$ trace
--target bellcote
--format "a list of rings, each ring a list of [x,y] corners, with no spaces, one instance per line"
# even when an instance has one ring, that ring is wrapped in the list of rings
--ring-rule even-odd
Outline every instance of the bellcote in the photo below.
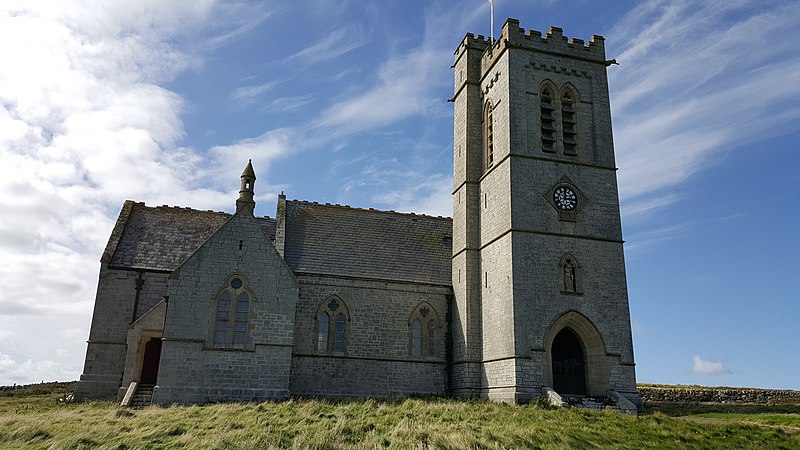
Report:
[[[239,193],[239,197],[236,202],[236,211],[238,212],[244,209],[248,210],[252,215],[255,207],[254,194],[254,185],[256,180],[256,176],[252,164],[252,160],[249,161],[241,175],[241,185]]]

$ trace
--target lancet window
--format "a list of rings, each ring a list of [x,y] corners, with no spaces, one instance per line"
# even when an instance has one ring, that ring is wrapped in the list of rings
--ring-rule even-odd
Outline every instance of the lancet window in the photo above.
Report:
[[[493,105],[491,100],[487,100],[485,105],[483,119],[484,150],[484,170],[488,170],[492,166],[494,158],[493,152],[494,136]]]

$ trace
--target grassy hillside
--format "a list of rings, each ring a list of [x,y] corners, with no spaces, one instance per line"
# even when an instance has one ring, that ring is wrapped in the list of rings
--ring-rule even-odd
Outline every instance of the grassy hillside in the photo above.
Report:
[[[56,387],[45,393],[0,395],[0,449],[168,449],[355,448],[555,448],[800,448],[800,406],[758,407],[731,411],[731,404],[724,410],[683,408],[679,405],[660,405],[661,410],[634,417],[608,411],[552,410],[533,405],[515,406],[479,401],[460,401],[443,399],[371,400],[338,402],[310,400],[255,404],[232,404],[127,410],[110,403],[58,404],[56,400],[63,390]]]

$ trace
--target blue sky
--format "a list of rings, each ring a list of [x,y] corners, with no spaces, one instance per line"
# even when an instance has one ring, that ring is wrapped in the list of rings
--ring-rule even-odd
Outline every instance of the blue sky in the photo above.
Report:
[[[222,1],[166,2],[162,0],[10,2],[0,5],[0,196],[0,384],[77,379],[82,369],[101,253],[124,199],[232,212],[242,166],[252,157],[257,174],[257,214],[274,216],[275,197],[282,189],[291,198],[442,215],[451,215],[452,161],[452,52],[466,32],[489,35],[488,1]],[[620,61],[609,72],[638,381],[800,389],[800,310],[798,244],[800,180],[800,48],[795,41],[800,22],[800,1],[648,1],[632,2],[495,0],[495,34],[507,17],[518,18],[524,28],[546,32],[550,25],[563,27],[565,35],[588,40],[593,33],[605,36],[607,56]]]

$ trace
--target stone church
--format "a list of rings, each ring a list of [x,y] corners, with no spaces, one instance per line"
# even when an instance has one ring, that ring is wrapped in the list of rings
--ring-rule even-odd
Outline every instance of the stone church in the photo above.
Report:
[[[520,29],[518,20],[508,19],[497,41],[468,33],[455,50],[453,218],[444,218],[278,198],[275,218],[254,216],[255,170],[247,163],[233,214],[126,201],[103,254],[84,370],[76,390],[77,399],[129,399],[142,390],[154,404],[258,401],[296,396],[401,396],[421,394],[480,397],[509,402],[525,402],[542,395],[555,400],[565,396],[609,397],[626,404],[640,404],[636,386],[607,79],[603,37],[593,36],[590,42],[563,37],[561,29],[552,27],[547,34]]]

